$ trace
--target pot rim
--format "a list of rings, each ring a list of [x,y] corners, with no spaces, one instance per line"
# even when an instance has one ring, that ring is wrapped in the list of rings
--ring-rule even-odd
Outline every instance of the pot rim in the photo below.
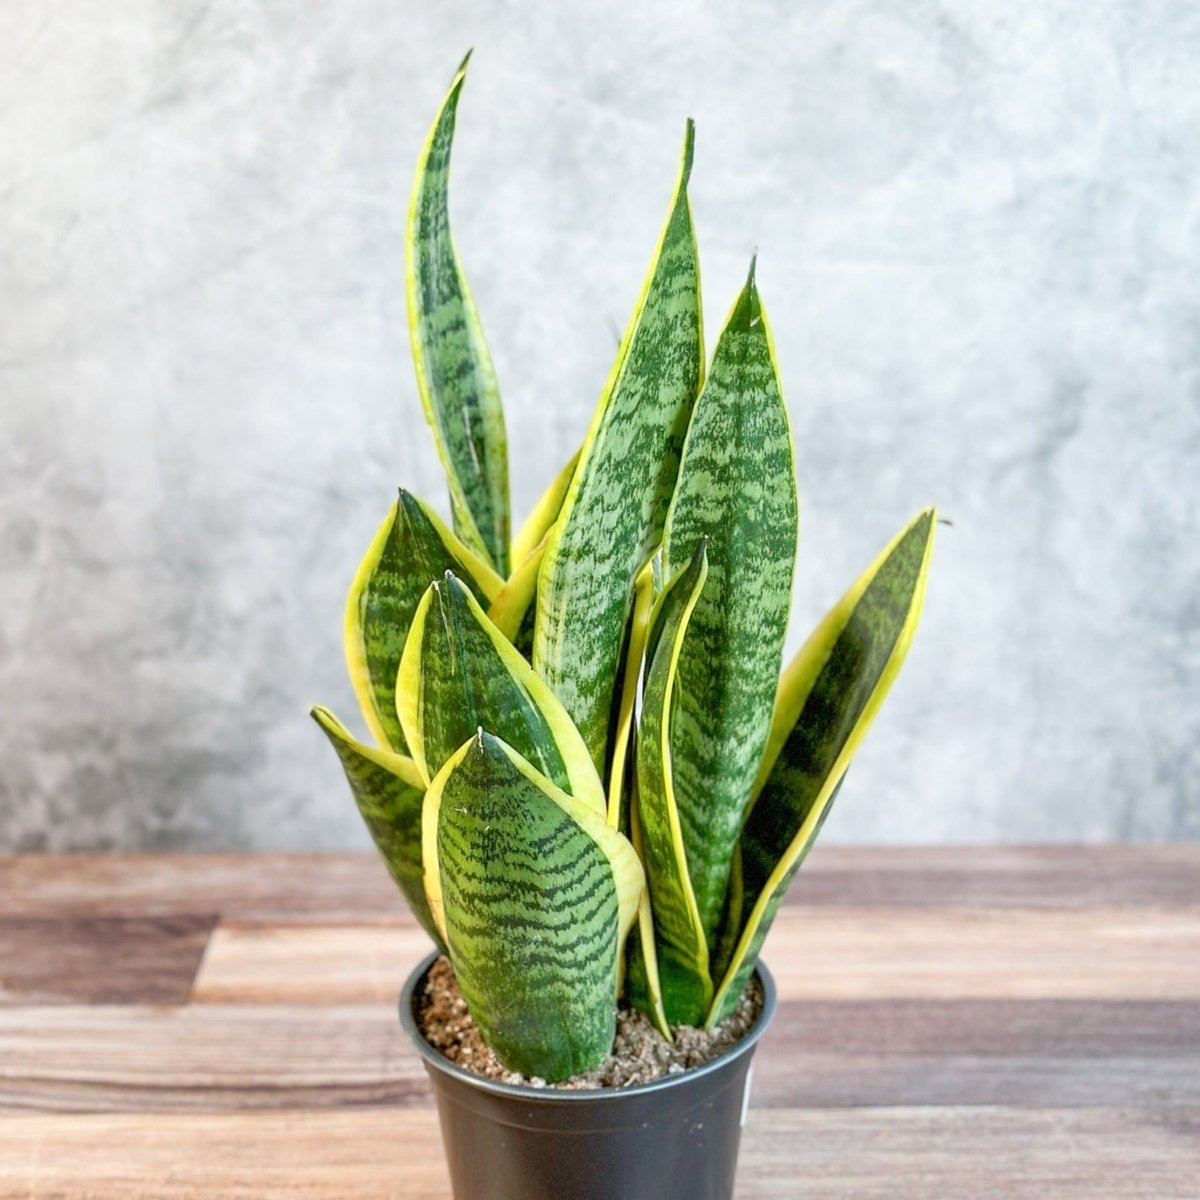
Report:
[[[454,1078],[471,1087],[494,1095],[542,1103],[595,1103],[647,1095],[685,1085],[689,1082],[718,1071],[732,1060],[751,1051],[766,1030],[775,1013],[778,998],[773,977],[761,960],[756,963],[755,972],[763,992],[763,1004],[755,1022],[739,1040],[722,1053],[699,1066],[643,1083],[626,1086],[585,1089],[565,1089],[551,1083],[539,1088],[526,1084],[513,1084],[483,1076],[459,1066],[428,1042],[417,1024],[412,1002],[417,988],[442,953],[435,949],[418,963],[409,974],[399,997],[400,1021],[408,1037],[425,1061],[427,1067]]]

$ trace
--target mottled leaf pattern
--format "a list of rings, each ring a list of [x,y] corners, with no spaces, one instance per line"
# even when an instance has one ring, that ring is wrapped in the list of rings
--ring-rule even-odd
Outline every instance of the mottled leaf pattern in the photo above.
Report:
[[[449,572],[443,579],[432,584],[418,606],[400,664],[397,690],[400,721],[418,769],[427,780],[438,772],[446,760],[481,726],[495,732],[557,785],[597,810],[604,812],[604,791],[580,736],[550,690],[486,616],[469,589]]]
[[[706,937],[715,940],[728,881],[729,865],[767,737],[789,608],[797,535],[797,509],[792,445],[787,415],[780,391],[771,335],[758,294],[753,267],[719,339],[708,378],[689,427],[677,489],[667,520],[662,565],[668,580],[689,561],[701,539],[708,538],[708,581],[692,615],[679,657],[678,702],[670,727],[675,789],[692,883]]]
[[[503,582],[485,562],[468,550],[431,510],[409,493],[401,489],[398,500],[389,511],[360,564],[346,601],[344,642],[348,669],[367,724],[380,744],[402,753],[407,747],[396,713],[396,678],[405,639],[418,603],[431,582],[452,569],[482,601],[487,602],[499,592]]]
[[[498,386],[478,315],[451,237],[448,210],[448,185],[457,107],[466,72],[465,59],[454,79],[423,148],[417,168],[408,214],[407,275],[409,321],[419,392],[448,479],[455,530],[462,539],[504,575],[508,573],[509,515],[506,435]]]
[[[708,946],[689,873],[674,778],[671,726],[679,710],[678,672],[681,650],[709,575],[703,540],[686,571],[672,582],[659,601],[653,618],[655,650],[647,668],[637,742],[637,812],[641,845],[654,924],[658,973],[666,1019],[673,1024],[699,1024],[707,1013],[712,995]]]
[[[740,844],[744,922],[733,958],[715,997],[708,1023],[715,1024],[731,1011],[747,981],[782,897],[826,817],[845,770],[900,669],[919,620],[936,519],[935,511],[929,508],[906,527],[822,621],[792,662],[781,683],[772,726],[787,732],[771,738],[775,751],[748,817]]]
[[[611,1050],[614,1033],[619,950],[634,920],[642,887],[641,869],[630,844],[597,813],[556,788],[508,746],[482,730],[449,760],[431,785],[423,819],[427,862],[436,880],[432,889],[459,984],[476,1024],[505,1066],[555,1082],[596,1066]]]
[[[535,668],[552,686],[581,731],[599,771],[605,773],[614,692],[635,577],[658,544],[676,476],[684,435],[703,372],[698,259],[686,189],[692,161],[693,129],[689,121],[677,189],[648,277],[594,416],[559,517],[553,528],[539,579],[533,658]]]
[[[390,873],[420,924],[444,953],[445,948],[431,912],[424,889],[421,838],[422,804],[425,792],[424,783],[411,759],[387,751],[366,746],[354,739],[332,713],[321,707],[313,707],[311,715],[326,734],[341,763],[360,813]]]

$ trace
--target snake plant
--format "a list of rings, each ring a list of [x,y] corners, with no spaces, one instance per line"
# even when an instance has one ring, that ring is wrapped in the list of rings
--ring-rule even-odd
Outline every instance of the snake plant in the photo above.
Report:
[[[445,97],[419,159],[407,226],[408,307],[419,394],[448,480],[450,527],[423,501],[401,489],[360,563],[346,606],[344,650],[373,745],[358,741],[323,707],[312,711],[337,753],[364,821],[417,919],[452,963],[475,1023],[506,1066],[556,1082],[595,1065],[611,1050],[619,996],[647,1013],[667,1038],[678,1024],[713,1026],[730,1013],[745,987],[784,893],[826,818],[853,756],[901,666],[919,618],[936,521],[932,508],[907,523],[825,617],[781,674],[798,527],[793,449],[771,331],[752,265],[705,366],[696,239],[688,198],[695,132],[689,121],[672,198],[647,276],[579,451],[559,472],[520,529],[510,535],[506,436],[496,376],[450,230],[446,190],[465,61]]]

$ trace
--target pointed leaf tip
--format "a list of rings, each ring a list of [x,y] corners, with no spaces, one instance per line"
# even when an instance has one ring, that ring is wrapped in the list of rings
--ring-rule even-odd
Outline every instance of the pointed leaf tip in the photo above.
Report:
[[[453,82],[459,82],[465,75],[470,60],[473,53],[473,47],[466,52],[455,73]]]
[[[745,284],[735,301],[727,323],[728,328],[746,331],[758,324],[762,317],[762,305],[757,285],[756,274],[758,252],[756,247],[751,259]]]
[[[681,175],[679,191],[684,192],[688,185],[693,164],[695,137],[695,121],[690,117],[686,120],[684,145],[682,155]]]

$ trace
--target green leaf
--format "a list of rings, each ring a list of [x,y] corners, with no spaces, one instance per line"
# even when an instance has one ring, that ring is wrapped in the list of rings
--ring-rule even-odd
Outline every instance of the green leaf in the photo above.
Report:
[[[403,752],[407,747],[397,716],[395,694],[397,671],[406,636],[418,603],[431,582],[452,569],[482,601],[490,601],[504,584],[490,566],[465,547],[432,511],[404,489],[379,528],[356,573],[346,604],[344,642],[348,671],[368,727],[381,745]]]
[[[424,811],[423,834],[430,901],[440,919],[460,987],[479,1030],[506,1067],[554,1082],[596,1066],[611,1050],[614,1035],[619,953],[635,917],[643,886],[642,869],[629,842],[606,825],[602,815],[555,787],[515,750],[482,730],[448,760],[430,786]]]
[[[426,781],[438,773],[445,761],[482,726],[502,737],[556,785],[600,812],[605,808],[603,788],[580,736],[555,696],[483,612],[470,590],[450,573],[431,585],[417,608],[399,667],[397,690],[399,718],[418,770]]]
[[[407,285],[409,322],[419,393],[448,481],[455,529],[461,539],[505,576],[508,570],[509,511],[506,437],[499,390],[479,319],[451,234],[448,210],[448,185],[457,107],[468,61],[464,60],[452,83],[420,154],[409,208],[407,235]]]
[[[518,568],[534,552],[557,519],[580,457],[578,450],[551,482],[522,525],[513,541],[511,562]]]
[[[787,669],[780,684],[767,756],[760,776],[761,788],[748,816],[740,845],[744,920],[732,960],[716,993],[708,1023],[713,1026],[731,1012],[748,980],[783,895],[817,835],[848,766],[901,667],[920,617],[937,515],[932,508],[921,512],[888,546],[821,622]]]
[[[527,624],[535,602],[538,575],[549,539],[544,535],[542,540],[520,563],[495,597],[488,610],[488,616],[510,642],[519,647],[522,630]]]
[[[653,912],[648,884],[639,903],[636,929],[631,932],[626,948],[625,994],[630,1004],[650,1017],[655,1026],[668,1041],[674,1040],[664,1007],[655,936]],[[629,820],[631,842],[640,861],[645,865],[646,857],[641,830],[635,771],[630,790]]]
[[[624,661],[621,676],[621,688],[614,728],[612,760],[608,792],[608,823],[615,828],[622,828],[622,812],[626,807],[626,774],[638,686],[649,630],[651,608],[654,599],[653,574],[648,563],[637,578],[634,588],[634,602],[626,635]]]
[[[667,520],[663,554],[663,573],[669,580],[691,559],[701,539],[708,538],[708,581],[692,615],[679,657],[678,709],[670,727],[675,789],[690,874],[703,927],[711,946],[720,921],[732,857],[766,741],[788,616],[797,536],[797,509],[793,455],[788,419],[780,389],[771,332],[756,289],[753,262],[747,283],[735,303],[717,345],[708,378],[689,427],[677,489]]]
[[[424,783],[410,758],[367,746],[355,740],[328,709],[318,706],[311,709],[311,715],[327,736],[340,761],[361,815],[391,875],[420,924],[444,953],[445,947],[424,891],[421,836],[422,806],[425,793]]]
[[[654,651],[648,662],[636,748],[639,837],[654,924],[657,968],[666,1020],[673,1024],[699,1024],[707,1013],[712,994],[708,944],[691,880],[675,786],[672,727],[679,711],[678,673],[681,651],[708,577],[706,546],[702,540],[685,572],[672,581],[661,597],[652,618]]]
[[[599,772],[605,773],[614,693],[635,577],[661,540],[662,525],[674,486],[684,434],[703,374],[699,273],[694,230],[686,192],[692,162],[693,128],[689,122],[675,195],[646,282],[596,410],[557,522],[553,525],[539,580],[533,654],[534,666],[554,689],[580,730]]]

